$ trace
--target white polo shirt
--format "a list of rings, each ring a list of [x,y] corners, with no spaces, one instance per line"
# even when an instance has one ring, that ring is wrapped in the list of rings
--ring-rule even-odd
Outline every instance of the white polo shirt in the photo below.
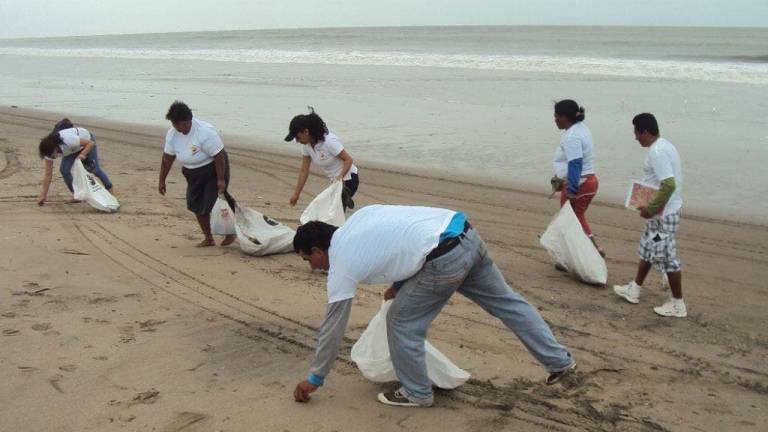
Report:
[[[75,128],[62,129],[58,133],[62,143],[58,145],[61,150],[61,156],[64,157],[71,155],[80,151],[83,147],[80,141],[81,137],[90,141],[92,140],[92,136],[88,130],[84,128],[74,127]],[[49,160],[53,160],[59,157],[59,154],[55,154],[51,157],[46,156],[45,159]]]
[[[343,160],[337,156],[344,150],[344,148],[336,135],[330,132],[325,136],[325,140],[319,142],[314,146],[307,144],[302,146],[302,155],[311,157],[313,163],[319,165],[324,171],[329,179],[333,179],[337,177],[341,174],[343,167]],[[359,172],[354,163],[343,179],[347,180],[351,179],[351,174]]]
[[[328,301],[330,303],[352,298],[359,283],[378,284],[391,283],[407,279],[415,274],[423,267],[427,255],[438,245],[440,236],[445,230],[457,212],[445,209],[425,207],[381,205],[371,205],[357,211],[334,233],[328,250],[329,266],[327,283]]]
[[[554,170],[556,176],[563,179],[567,178],[568,166],[568,162],[582,157],[582,171],[581,175],[595,174],[593,160],[594,143],[591,132],[584,122],[577,122],[562,133],[560,144],[556,151],[553,163]]]
[[[212,125],[203,121],[193,118],[191,128],[188,134],[184,135],[172,127],[167,131],[163,153],[176,156],[176,159],[185,167],[189,169],[198,168],[209,164],[213,162],[214,158],[224,147],[218,133]]]
[[[659,189],[662,180],[674,177],[676,188],[672,195],[666,204],[663,211],[662,216],[669,215],[681,209],[683,203],[682,198],[683,180],[680,157],[675,147],[666,139],[659,137],[648,149],[643,168],[644,173],[644,177],[643,181]]]

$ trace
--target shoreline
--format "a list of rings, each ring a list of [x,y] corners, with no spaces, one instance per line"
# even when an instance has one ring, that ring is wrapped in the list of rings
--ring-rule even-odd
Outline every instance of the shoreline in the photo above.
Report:
[[[427,180],[440,181],[449,181],[475,187],[483,187],[504,192],[511,192],[540,197],[548,197],[550,193],[544,182],[542,188],[536,188],[533,184],[513,183],[493,180],[489,177],[478,175],[457,175],[450,177],[435,167],[414,168],[399,164],[377,162],[362,158],[355,158],[363,168],[389,174],[403,174]],[[726,212],[687,206],[684,198],[684,218],[704,222],[739,226],[751,226],[757,229],[768,230],[768,215],[751,214],[735,216]],[[283,149],[266,144],[266,138],[253,138],[242,135],[221,133],[225,146],[247,151],[257,151],[280,157],[293,157],[300,161],[298,149],[287,146]],[[167,127],[141,123],[127,122],[92,116],[77,115],[80,124],[85,126],[99,124],[101,129],[117,131],[132,128],[150,131],[156,131],[156,135],[147,135],[157,139],[158,147],[161,149]],[[7,105],[0,107],[0,113],[15,114],[32,119],[48,118],[52,124],[63,117],[74,116],[59,112]],[[596,199],[591,203],[591,207],[601,207],[626,210],[629,214],[634,212],[625,209],[622,204],[624,197],[615,196],[601,197],[599,193]],[[41,128],[42,136],[45,130]],[[557,195],[552,200],[557,201]]]

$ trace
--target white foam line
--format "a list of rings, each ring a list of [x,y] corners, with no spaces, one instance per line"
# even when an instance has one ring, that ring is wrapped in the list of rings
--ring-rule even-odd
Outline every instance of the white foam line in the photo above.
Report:
[[[572,74],[710,81],[767,85],[768,81],[768,64],[627,59],[588,57],[452,54],[427,54],[403,52],[321,51],[298,51],[255,49],[210,50],[204,49],[178,49],[89,48],[77,49],[58,49],[6,47],[0,49],[0,55],[137,59],[164,60],[198,60],[226,62],[288,64],[358,65],[455,68]]]

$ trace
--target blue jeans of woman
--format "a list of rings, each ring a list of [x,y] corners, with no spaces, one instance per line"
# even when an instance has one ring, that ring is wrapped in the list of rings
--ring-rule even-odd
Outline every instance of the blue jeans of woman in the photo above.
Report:
[[[92,172],[101,180],[107,190],[112,190],[112,184],[106,173],[101,168],[99,164],[97,146],[95,143],[93,147],[88,154],[84,163],[90,163],[94,168]],[[71,171],[75,161],[79,153],[75,153],[62,158],[60,167],[60,171],[69,190],[73,193],[73,178]]]

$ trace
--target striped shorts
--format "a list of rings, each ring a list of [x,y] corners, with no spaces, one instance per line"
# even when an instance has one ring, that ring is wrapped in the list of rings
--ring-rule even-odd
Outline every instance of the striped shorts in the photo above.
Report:
[[[648,219],[646,222],[645,230],[641,238],[638,252],[641,259],[654,265],[660,272],[665,273],[677,272],[681,270],[681,263],[677,255],[676,234],[679,228],[681,217],[681,210],[676,212],[659,218]]]

